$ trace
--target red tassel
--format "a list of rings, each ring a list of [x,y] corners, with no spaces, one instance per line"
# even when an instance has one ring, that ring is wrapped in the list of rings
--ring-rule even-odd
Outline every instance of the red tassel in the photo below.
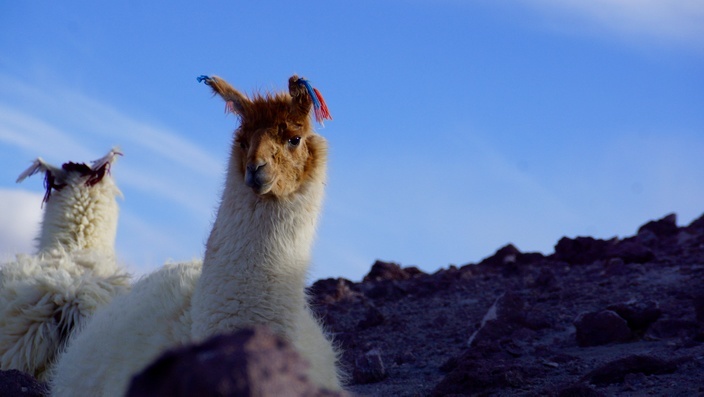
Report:
[[[309,81],[305,79],[301,78],[298,81],[299,84],[303,85],[306,89],[308,93],[313,104],[314,114],[316,120],[319,124],[323,125],[323,120],[327,119],[332,120],[329,110],[321,94],[317,89],[313,88]]]
[[[313,88],[314,93],[318,100],[320,106],[314,109],[316,121],[322,124],[325,119],[329,120],[333,120],[326,103],[320,92],[315,88]]]

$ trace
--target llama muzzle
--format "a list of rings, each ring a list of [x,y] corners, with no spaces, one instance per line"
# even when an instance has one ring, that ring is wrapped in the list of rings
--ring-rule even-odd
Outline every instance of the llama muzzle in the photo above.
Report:
[[[268,193],[271,189],[273,184],[272,178],[268,175],[266,163],[249,163],[246,168],[245,175],[245,184],[252,189],[256,194],[261,195]]]

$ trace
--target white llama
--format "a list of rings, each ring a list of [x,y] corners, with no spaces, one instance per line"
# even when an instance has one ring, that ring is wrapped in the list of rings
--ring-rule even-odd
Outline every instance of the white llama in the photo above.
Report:
[[[136,283],[131,293],[117,298],[92,318],[83,331],[73,338],[57,363],[51,384],[53,396],[113,396],[124,395],[132,376],[152,362],[166,349],[249,325],[264,324],[292,343],[311,364],[310,377],[313,382],[330,389],[341,389],[335,350],[309,309],[304,289],[311,248],[322,201],[326,171],[326,141],[313,131],[309,115],[313,103],[305,80],[292,76],[289,81],[289,92],[248,98],[221,79],[204,77],[205,82],[226,101],[228,108],[240,116],[241,123],[233,141],[222,200],[206,248],[202,269],[200,263],[167,266]]]
[[[72,333],[99,307],[105,305],[117,294],[126,291],[129,285],[129,276],[118,268],[114,254],[118,209],[115,196],[121,194],[109,175],[110,166],[120,153],[115,148],[91,165],[69,162],[59,167],[51,166],[39,158],[18,178],[17,183],[36,173],[45,172],[44,214],[40,233],[37,239],[39,243],[36,255],[18,255],[15,260],[0,265],[0,369],[20,369],[44,381],[51,362]]]

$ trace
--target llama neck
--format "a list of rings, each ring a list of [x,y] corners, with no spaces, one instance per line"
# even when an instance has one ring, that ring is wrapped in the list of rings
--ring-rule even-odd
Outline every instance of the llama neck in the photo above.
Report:
[[[306,303],[304,289],[318,215],[322,204],[324,168],[318,178],[314,178],[297,192],[284,199],[260,197],[253,193],[233,171],[235,166],[231,160],[227,183],[212,231],[208,239],[202,273],[194,292],[192,304],[193,338],[201,339],[211,335],[253,324],[266,324],[286,338],[286,331],[292,328],[294,317]]]
[[[83,250],[90,250],[108,255],[114,255],[114,245],[116,234],[118,214],[118,207],[115,196],[120,192],[109,177],[94,186],[88,187],[84,185],[83,177],[73,176],[62,189],[53,193],[45,205],[41,231],[38,237],[38,254],[57,252],[73,252]]]

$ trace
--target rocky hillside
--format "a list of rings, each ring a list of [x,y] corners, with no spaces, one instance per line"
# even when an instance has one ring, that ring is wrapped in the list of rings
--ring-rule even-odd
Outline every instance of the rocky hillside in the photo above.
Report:
[[[315,308],[344,351],[342,360],[350,375],[349,389],[352,394],[376,396],[436,396],[459,395],[522,396],[598,396],[625,395],[692,396],[704,393],[704,216],[685,227],[677,227],[675,214],[643,225],[632,238],[604,240],[589,237],[563,238],[556,245],[554,254],[523,253],[510,244],[479,263],[447,268],[431,274],[392,263],[376,262],[360,284],[343,279],[318,280],[311,288]],[[187,378],[187,373],[212,373],[212,364],[197,361],[199,348],[221,356],[218,375],[208,378],[209,385],[240,384],[232,395],[256,395],[257,390],[270,394],[335,395],[301,383],[301,364],[293,351],[267,333],[256,329],[170,353],[143,374],[132,395],[157,395],[154,390],[169,390],[169,395],[176,395],[173,385]],[[27,395],[42,395],[41,387],[19,372],[0,372],[0,396],[16,394],[24,386]],[[181,387],[184,396],[187,390],[207,390],[202,377],[195,377],[199,383]]]

